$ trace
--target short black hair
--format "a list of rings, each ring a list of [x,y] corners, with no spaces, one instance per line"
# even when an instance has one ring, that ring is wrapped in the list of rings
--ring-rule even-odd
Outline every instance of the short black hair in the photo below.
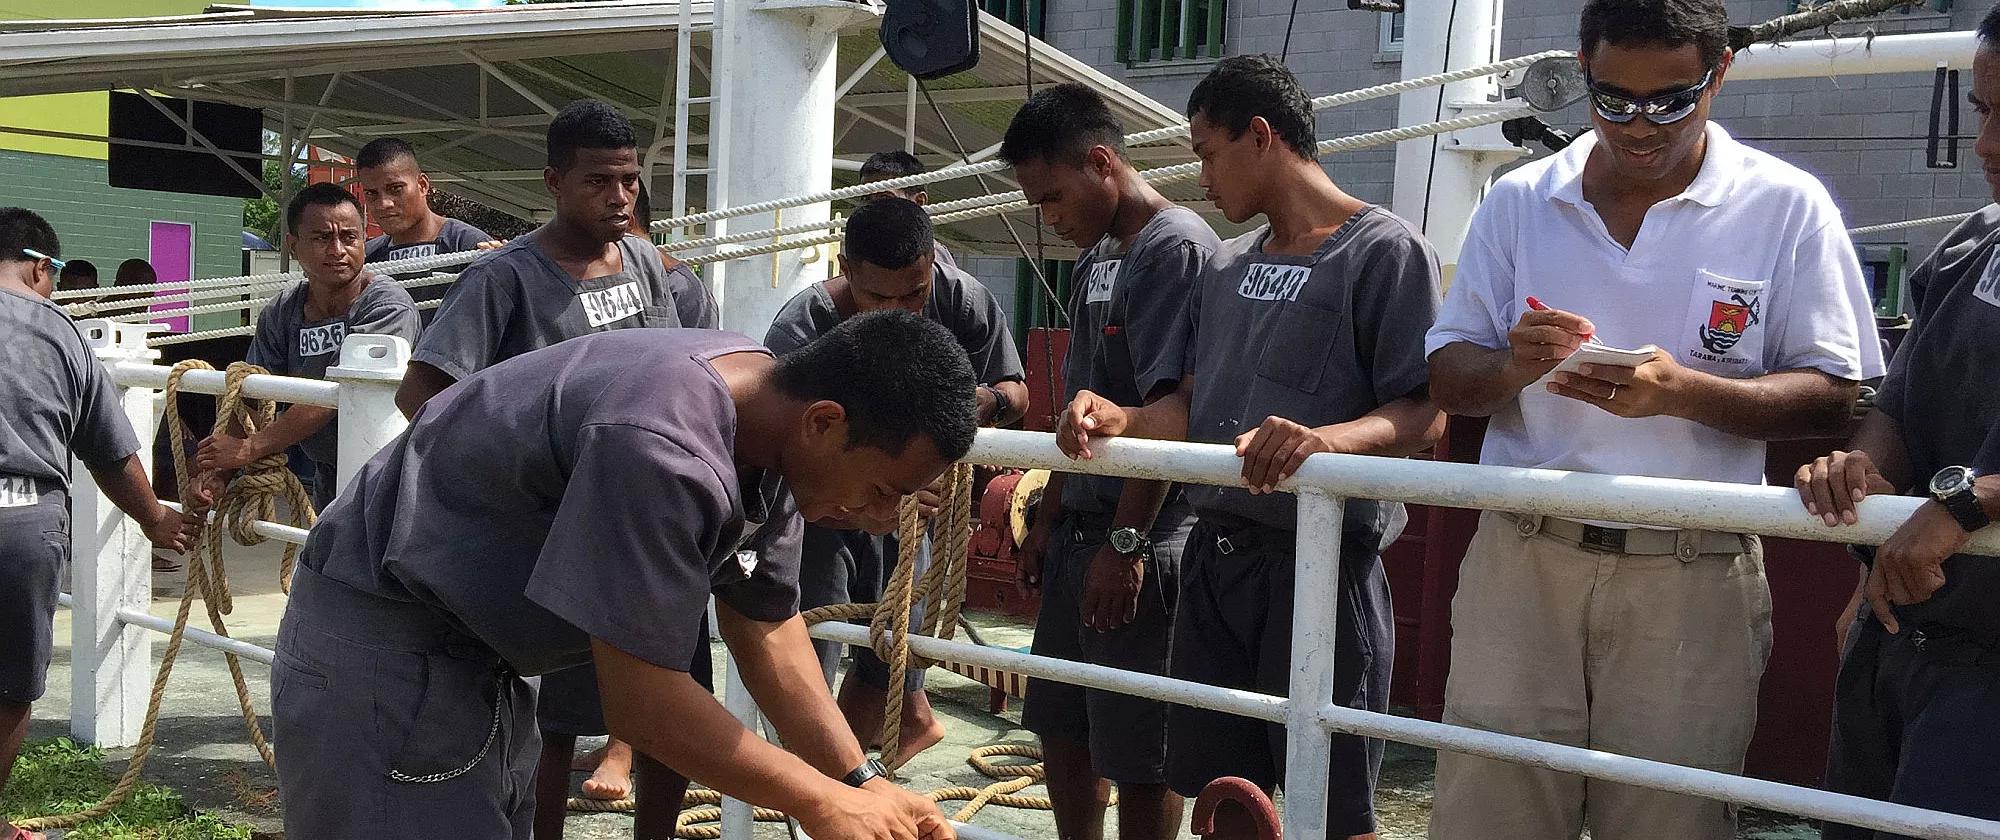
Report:
[[[848,259],[859,260],[888,269],[899,269],[909,266],[921,255],[931,253],[934,247],[933,230],[930,218],[921,206],[904,198],[889,197],[862,205],[854,210],[845,227],[842,252]]]
[[[65,280],[87,278],[94,283],[99,276],[97,267],[90,261],[81,259],[67,260],[59,276]]]
[[[547,165],[561,170],[574,162],[578,149],[621,150],[637,148],[636,136],[630,121],[613,106],[595,99],[581,99],[569,103],[551,120],[546,133]]]
[[[21,207],[0,207],[0,261],[10,262],[21,261],[33,261],[37,258],[26,255],[25,250],[32,249],[48,257],[61,258],[60,241],[51,225],[39,214]]]
[[[1200,114],[1229,132],[1232,139],[1239,137],[1248,127],[1253,117],[1263,117],[1271,126],[1275,134],[1298,155],[1309,160],[1317,159],[1316,122],[1310,98],[1291,71],[1276,57],[1265,54],[1228,57],[1218,62],[1190,94],[1186,111],[1189,119]]]
[[[808,401],[831,400],[847,410],[848,447],[869,446],[898,456],[919,435],[929,438],[942,456],[955,462],[969,452],[977,427],[974,373],[965,350],[947,327],[904,310],[862,313],[847,319],[817,339],[779,358],[774,375],[777,387],[789,396]]]
[[[286,231],[295,234],[305,211],[310,206],[336,207],[343,204],[353,205],[358,215],[365,217],[361,204],[349,191],[335,184],[323,182],[306,186],[294,195],[286,210]]]
[[[148,260],[141,258],[128,258],[120,263],[114,275],[114,285],[121,286],[151,284],[157,282],[157,272]]]
[[[1986,13],[1977,27],[1977,39],[1983,47],[1992,48],[2000,47],[2000,4],[1997,4]]]
[[[370,141],[361,148],[355,158],[355,166],[359,169],[369,169],[384,166],[404,158],[410,159],[414,164],[417,159],[415,149],[404,140],[394,137],[380,137]]]
[[[916,156],[906,151],[895,150],[874,153],[865,160],[859,171],[860,177],[864,181],[893,179],[926,173],[927,169]]]
[[[1627,46],[1659,46],[1673,49],[1694,44],[1705,66],[1713,68],[1720,63],[1729,45],[1729,28],[1726,10],[1720,0],[1587,0],[1581,14],[1579,28],[1580,49],[1586,61],[1601,42]]]
[[[1038,160],[1048,163],[1081,165],[1089,149],[1102,144],[1122,155],[1124,129],[1106,101],[1096,90],[1084,84],[1072,82],[1045,88],[1033,94],[1015,114],[1004,136],[998,156],[1012,167]]]

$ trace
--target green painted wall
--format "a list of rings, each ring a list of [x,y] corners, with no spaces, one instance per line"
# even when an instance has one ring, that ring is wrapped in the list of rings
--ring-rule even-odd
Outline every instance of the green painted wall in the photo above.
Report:
[[[168,221],[194,224],[197,277],[217,277],[241,274],[241,199],[124,189],[108,186],[105,161],[91,159],[0,150],[0,184],[6,184],[4,204],[29,208],[45,217],[58,232],[65,259],[87,259],[98,267],[102,284],[109,285],[119,262],[132,257],[148,258],[149,221]],[[242,317],[234,312],[194,316],[193,330],[211,329],[242,324]]]

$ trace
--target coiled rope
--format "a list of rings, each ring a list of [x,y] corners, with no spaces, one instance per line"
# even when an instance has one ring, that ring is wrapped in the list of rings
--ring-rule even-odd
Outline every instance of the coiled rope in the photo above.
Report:
[[[19,821],[16,826],[31,832],[71,827],[108,815],[132,795],[154,744],[164,693],[181,647],[196,597],[202,600],[214,634],[230,637],[223,617],[234,611],[220,544],[225,531],[241,545],[254,545],[267,539],[253,530],[257,520],[275,521],[277,502],[282,498],[291,509],[290,524],[308,529],[317,518],[309,499],[281,453],[256,460],[245,467],[216,501],[215,511],[189,549],[185,587],[163,657],[153,682],[139,741],[124,772],[101,802],[80,811]],[[266,369],[238,361],[227,368],[225,392],[220,395],[214,433],[253,433],[276,420],[276,407],[272,402],[247,400],[241,395],[245,377],[267,373]],[[213,370],[212,366],[198,359],[177,363],[168,376],[165,413],[177,482],[183,500],[193,499],[198,487],[186,456],[187,430],[177,408],[181,377],[189,370]],[[238,656],[224,651],[247,732],[264,763],[274,765],[273,749],[261,728]],[[280,586],[287,593],[298,547],[287,545],[281,565]]]
[[[912,634],[952,639],[965,599],[971,528],[972,467],[960,463],[944,476],[946,494],[930,530],[934,535],[931,565],[920,578],[914,571],[928,527],[914,500],[906,500],[898,510],[899,557],[880,602],[836,605],[810,610],[801,615],[806,622],[869,619],[872,650],[890,666],[889,686],[901,686],[909,667],[923,668],[935,663],[911,652],[908,641]],[[984,787],[952,786],[927,792],[933,802],[967,802],[951,818],[964,823],[988,805],[1039,810],[1053,809],[1047,796],[1021,795],[1023,789],[1045,780],[1042,763],[998,764],[991,759],[1008,756],[1041,759],[1039,747],[1026,744],[997,744],[976,748],[966,760],[980,773],[997,781]],[[674,836],[688,840],[720,840],[720,795],[710,790],[688,790]],[[893,756],[898,752],[904,691],[891,690],[881,735],[881,755]],[[630,797],[619,800],[569,799],[571,811],[591,813],[632,811],[637,803]],[[760,807],[754,813],[757,821],[783,821],[784,813]],[[912,607],[922,605],[922,619],[912,627]]]

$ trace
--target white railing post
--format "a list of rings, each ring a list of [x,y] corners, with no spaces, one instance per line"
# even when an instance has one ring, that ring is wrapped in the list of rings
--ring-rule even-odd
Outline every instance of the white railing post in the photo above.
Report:
[[[151,604],[151,549],[142,531],[101,492],[82,463],[72,460],[70,493],[72,586],[71,733],[77,740],[107,748],[130,746],[138,742],[149,697],[152,638],[150,631],[124,624],[117,616],[121,608],[147,613]],[[107,370],[120,362],[150,363],[161,356],[146,346],[147,326],[96,319],[78,323],[88,347]],[[119,386],[122,407],[141,445],[137,454],[151,471],[157,467],[150,463],[157,422],[152,389]]]
[[[358,334],[348,336],[343,342],[339,364],[327,370],[327,378],[340,384],[337,413],[338,441],[335,487],[343,490],[361,467],[378,451],[403,432],[407,422],[395,404],[395,395],[410,357],[410,344],[399,336]]]
[[[753,734],[758,732],[760,715],[755,699],[751,694],[733,655],[725,654],[725,683],[724,706]],[[754,829],[754,811],[751,803],[725,796],[722,800],[721,832],[722,840],[752,840]]]
[[[1321,724],[1320,709],[1333,694],[1341,568],[1340,548],[1343,523],[1343,500],[1317,488],[1301,487],[1297,492],[1298,511],[1290,679],[1286,712],[1287,740],[1283,827],[1286,840],[1326,840],[1326,807],[1330,774],[1330,733]]]

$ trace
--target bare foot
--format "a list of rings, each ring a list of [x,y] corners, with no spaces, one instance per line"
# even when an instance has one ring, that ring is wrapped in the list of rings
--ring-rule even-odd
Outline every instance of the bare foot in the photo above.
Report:
[[[571,766],[572,772],[594,772],[604,759],[608,748],[608,742],[607,745],[574,757]]]
[[[602,758],[590,778],[582,782],[581,791],[584,797],[599,800],[613,801],[625,799],[632,794],[632,776],[633,750],[629,745],[613,738],[602,751]]]
[[[921,690],[906,697],[897,754],[884,758],[889,767],[901,767],[923,751],[943,740],[946,734],[946,726],[934,716],[926,695]]]

